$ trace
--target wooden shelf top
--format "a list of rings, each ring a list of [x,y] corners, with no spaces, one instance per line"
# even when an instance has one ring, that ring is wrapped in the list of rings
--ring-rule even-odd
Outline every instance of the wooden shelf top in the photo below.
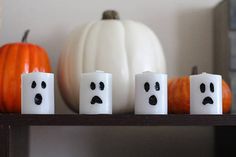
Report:
[[[74,115],[66,114],[68,115],[63,114],[47,115],[32,115],[10,114],[0,114],[0,125],[26,125],[30,126],[41,125],[51,126],[49,125],[58,126],[236,126],[236,115],[229,114],[225,115],[176,115],[172,114],[168,115],[113,115]]]

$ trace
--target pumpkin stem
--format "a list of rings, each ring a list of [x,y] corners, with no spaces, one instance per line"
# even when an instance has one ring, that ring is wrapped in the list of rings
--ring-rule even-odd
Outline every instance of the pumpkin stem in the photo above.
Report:
[[[197,66],[193,66],[192,68],[191,75],[197,75],[198,73],[198,67]]]
[[[113,10],[108,10],[104,11],[102,16],[102,20],[111,20],[111,19],[115,20],[119,20],[120,19],[119,14],[117,11]]]
[[[24,43],[27,42],[28,35],[30,31],[28,28],[24,33],[24,34],[21,41]]]

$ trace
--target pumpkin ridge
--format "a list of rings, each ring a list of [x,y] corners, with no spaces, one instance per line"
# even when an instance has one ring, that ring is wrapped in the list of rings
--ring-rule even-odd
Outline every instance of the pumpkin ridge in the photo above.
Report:
[[[69,84],[68,80],[66,76],[68,76],[67,71],[67,59],[68,53],[66,53],[71,46],[71,43],[68,42],[66,48],[64,48],[64,49],[61,56],[60,57],[58,65],[59,63],[59,67],[62,67],[64,72],[66,73],[63,75],[62,76],[61,68],[58,68],[59,73],[57,74],[59,74],[58,79],[59,82],[63,82],[64,86],[63,88],[66,89],[62,91],[66,93],[64,94],[67,94],[71,92],[72,91],[67,91],[69,90],[68,88],[68,84]],[[64,99],[64,98],[63,96],[64,101],[70,104],[71,104],[71,100],[68,100],[71,98]],[[61,88],[60,86],[59,88]]]
[[[57,69],[58,73],[57,72],[58,83],[60,84],[61,81],[62,83],[64,79],[65,84],[62,88],[62,86],[59,86],[59,89],[61,93],[61,95],[65,95],[63,94],[65,91],[65,94],[69,94],[66,92],[68,92],[67,88],[68,90],[67,79],[64,77],[68,77],[68,75],[62,75],[62,74],[62,66],[64,70],[65,66],[65,60],[61,59],[64,58],[65,58],[66,53],[64,52],[63,52],[59,59],[58,66],[59,67],[61,67],[61,68],[59,68]],[[62,97],[64,101],[65,102],[69,104],[71,104],[71,101],[67,100],[69,99],[65,97]],[[72,111],[76,112],[77,111],[73,108],[69,106],[68,106]],[[67,49],[69,49],[68,47]],[[64,51],[66,51],[65,49]]]
[[[90,33],[92,29],[96,24],[96,22],[93,23],[89,24],[91,25],[86,26],[90,28],[87,28],[87,30],[84,36],[84,44],[80,44],[83,45],[82,52],[81,50],[82,54],[82,59],[83,57],[82,62],[83,62],[82,65],[82,72],[85,72],[85,64],[84,60],[85,54],[85,50],[86,44],[87,46],[89,31]]]
[[[169,94],[168,92],[168,97],[170,100],[171,101],[167,101],[171,104],[167,106],[169,106],[169,111],[175,111],[175,105],[174,107],[175,103],[175,95],[172,95],[171,92],[173,92],[175,87],[175,85],[177,81],[177,79],[174,79],[173,82],[170,82],[170,89],[168,90]]]
[[[93,22],[95,23],[91,23],[91,25],[87,26],[90,28],[87,28],[87,32],[86,32],[84,37],[85,41],[84,39],[84,44],[82,52],[83,52],[83,58],[84,59],[86,55],[85,53],[86,49],[86,45],[88,45],[88,36],[91,32],[94,27],[96,26],[97,22]],[[99,69],[96,69],[96,65],[97,65],[96,61],[97,55],[97,50],[95,54],[96,56],[94,57],[94,61],[93,68],[91,69],[97,70]],[[84,61],[83,59],[83,67],[81,68],[83,68],[83,72],[87,72],[87,70],[85,70],[85,66],[86,68],[85,64],[86,64]],[[98,42],[96,42],[96,48],[99,47],[97,46]],[[99,35],[97,33],[97,39]],[[101,32],[99,31],[98,31],[99,33]],[[101,26],[100,29],[102,28]],[[103,22],[102,24],[104,24]]]
[[[5,54],[3,67],[3,71],[2,75],[3,73],[2,84],[2,88],[1,86],[2,90],[2,100],[3,106],[6,112],[8,110],[7,107],[7,105],[5,99],[5,93],[4,95],[5,91],[5,87],[6,89],[5,84],[7,83],[5,83],[7,79],[5,79],[6,77],[7,72],[6,74],[7,69],[6,71],[7,64],[8,62],[7,63],[7,58],[9,58],[9,54],[11,53],[8,52],[11,46],[9,45],[7,45],[4,50],[5,50],[4,52]]]
[[[18,91],[17,90],[18,95],[16,101],[15,100],[16,104],[14,105],[19,104],[21,104],[21,76],[22,73],[28,73],[29,71],[30,60],[29,55],[30,57],[29,53],[30,49],[29,51],[29,47],[26,43],[23,47],[23,45],[19,45],[21,46],[23,50],[22,52],[18,52],[19,54],[18,60],[18,64],[17,68],[18,70],[16,74],[18,76],[20,76],[17,84],[17,89]],[[21,110],[21,105],[19,108],[19,113]]]
[[[40,59],[42,58],[42,53],[38,47],[36,45],[35,48],[35,52],[38,52],[37,57],[37,61],[38,65],[37,63],[38,69],[39,72],[41,70],[41,66],[43,65],[40,65],[44,62]]]
[[[35,57],[35,50],[34,49],[36,48],[29,46],[29,50],[30,60],[30,64],[29,73],[34,71],[36,69],[34,69],[36,60]]]
[[[97,30],[98,34],[97,32],[97,38],[96,36],[97,40],[97,41],[101,41],[99,40],[98,40],[101,36],[101,30],[103,27],[104,23],[105,22],[101,21],[101,27],[100,25],[98,32]],[[94,59],[94,65],[93,69],[96,70],[104,70],[102,69],[98,69],[96,68],[98,63],[97,64],[96,58],[97,60],[97,56],[99,56],[98,53],[99,51],[96,51]],[[90,31],[91,31],[94,26],[95,28],[95,24],[93,24],[90,28],[88,34],[86,35],[88,35]],[[97,50],[98,50],[98,42],[96,42],[96,46],[95,46]],[[88,37],[85,38],[87,39],[86,42],[88,39]],[[87,45],[86,43],[85,45]]]
[[[33,54],[34,53],[35,67],[38,67],[33,69],[35,70],[33,71],[39,72],[40,70],[40,64],[41,60],[40,53],[42,52],[38,52],[39,48],[38,50],[37,46],[35,46],[32,47],[34,50]]]
[[[16,106],[15,104],[17,99],[17,84],[20,84],[17,79],[15,79],[14,84],[14,89],[13,96],[12,98],[14,103],[9,104],[12,106],[9,108],[12,108],[14,112],[17,112],[20,106]],[[13,68],[14,70],[14,74],[18,73],[17,72],[18,67],[19,68],[17,65],[19,57],[20,52],[18,51],[20,51],[19,46],[17,43],[16,48],[16,56],[14,64],[15,64],[15,68]]]
[[[89,31],[90,33],[92,29],[96,24],[96,22],[92,22],[94,23],[89,23],[91,24],[87,25],[88,28],[86,30],[86,26],[85,28],[84,32],[85,31],[83,38],[80,37],[79,41],[81,44],[79,45],[82,46],[81,51],[81,59],[82,57],[81,61],[82,61],[81,67],[82,65],[81,69],[81,73],[85,72],[85,63],[84,59],[85,53],[86,44],[87,46]],[[72,96],[74,97],[72,98],[76,98],[75,101],[78,105],[79,103],[79,97],[77,96]],[[76,90],[79,91],[80,86],[78,86]],[[73,95],[76,94],[77,94],[77,92],[73,92]],[[82,43],[81,43],[81,39],[84,42]],[[70,75],[68,76],[72,76],[74,75]],[[72,85],[71,83],[70,86]]]
[[[39,71],[44,72],[46,72],[48,70],[43,68],[44,67],[46,67],[46,60],[44,54],[44,50],[38,46],[36,46],[37,50],[37,51],[39,54],[39,56],[38,57],[40,62],[39,63]],[[45,59],[40,59],[43,58]]]
[[[27,46],[28,50],[29,64],[29,65],[27,73],[29,73],[31,71],[32,67],[32,57],[33,59],[31,52],[32,51],[30,47],[31,46]]]
[[[69,74],[70,70],[68,62],[70,62],[68,60],[68,56],[72,53],[71,52],[64,54],[66,55],[65,58],[65,64],[64,62],[66,71],[65,72],[66,76],[68,76],[68,79],[66,79],[67,81],[67,83],[70,87],[71,85],[71,79]],[[74,92],[71,92],[71,93],[73,96],[74,98]],[[74,101],[73,99],[72,101]]]
[[[41,71],[42,63],[43,63],[41,58],[44,56],[42,56],[42,52],[38,47],[38,46],[33,47],[35,48],[35,52],[38,52],[36,54],[36,58],[35,56],[37,63],[36,65],[38,69],[37,70],[38,72]]]
[[[14,73],[13,70],[15,70],[15,66],[14,65],[17,59],[16,57],[15,58],[11,56],[17,56],[16,55],[18,50],[18,45],[12,45],[14,46],[10,46],[8,51],[6,52],[7,54],[5,62],[6,64],[4,68],[4,75],[3,80],[4,78],[3,85],[3,100],[7,111],[13,110],[13,112],[15,112],[15,108],[12,108],[15,104],[12,103],[15,102],[11,100],[15,99],[15,90],[14,92],[15,87],[13,86],[12,88],[12,84],[15,84],[15,78],[13,79],[12,77]],[[13,61],[11,60],[16,59]]]
[[[175,91],[176,95],[173,95],[172,97],[172,101],[173,105],[171,105],[171,107],[173,110],[174,112],[175,110],[175,105],[178,105],[176,104],[175,103],[177,94],[178,94],[177,91],[178,90]],[[176,84],[172,83],[173,88],[172,86],[173,89],[175,84],[176,87],[177,86],[177,80],[173,80],[176,82]],[[170,92],[171,92],[171,91],[170,90]],[[170,102],[171,102],[171,101],[170,100]]]
[[[126,36],[127,32],[126,34],[127,31],[124,23],[120,21],[119,21],[121,24],[123,28],[124,32],[124,48],[126,56],[126,62],[128,69],[127,67],[128,73],[129,78],[128,76],[129,84],[129,85],[134,86],[132,83],[132,81],[131,81],[133,73],[131,75],[131,70],[129,60],[129,56],[127,52],[128,47],[127,44],[127,34]],[[134,89],[130,87],[129,90],[129,97],[131,98],[134,97],[130,94],[132,93],[131,90]],[[134,105],[131,103],[131,99],[128,99],[128,104],[126,105]]]
[[[177,91],[178,90],[175,91],[176,93],[175,95],[173,95],[171,96],[172,100],[168,102],[172,102],[172,106],[171,104],[170,107],[173,111],[175,111],[175,107],[176,94],[177,94],[178,94]],[[173,89],[174,87],[174,85],[177,86],[177,80],[174,80],[173,83],[171,81],[171,85]],[[169,92],[172,92],[170,89]],[[169,96],[170,98],[170,93]],[[174,83],[175,81],[175,84]],[[177,104],[176,103],[176,105],[177,105]]]
[[[20,88],[20,86],[18,86],[22,83],[21,82],[19,77],[19,83],[16,77],[16,79],[14,83],[15,84],[14,87],[14,95],[12,99],[14,100],[12,101],[16,103],[16,104],[20,104],[22,103],[17,103],[17,98],[18,99],[19,99],[18,97],[22,96],[19,94],[17,94]],[[18,65],[19,61],[18,61],[20,53],[21,53],[19,47],[19,45],[15,45],[17,46],[16,54],[17,52],[16,57],[16,61],[14,62],[15,64],[15,69],[14,67],[15,72],[13,73],[17,74],[17,70],[21,70],[19,68],[20,66]],[[21,111],[21,105],[19,106],[17,106],[13,103],[12,102],[11,107],[15,112],[20,111]]]
[[[180,80],[177,80],[177,86],[176,84],[177,88],[177,89],[176,93],[177,92],[176,96],[174,100],[175,100],[174,109],[176,110],[180,107],[181,107],[182,104],[176,103],[176,100],[178,100],[180,96],[181,99],[182,92],[181,83],[182,79],[178,79]]]
[[[83,25],[79,31],[77,29],[72,32],[76,32],[73,34],[78,34],[78,32],[82,35],[80,36],[73,36],[73,38],[70,38],[68,49],[67,51],[73,49],[73,51],[71,52],[73,55],[74,56],[75,55],[78,61],[72,61],[76,63],[72,66],[79,67],[81,73],[83,73],[84,69],[83,70],[84,66],[84,50],[85,40],[83,40],[87,37],[88,29],[87,31],[86,28],[88,25],[92,25],[91,23],[89,24]],[[76,91],[75,89],[75,93],[79,93],[80,91],[79,86],[80,88],[79,83],[75,83],[78,85]],[[75,100],[76,104],[79,104],[79,95],[78,95]],[[69,106],[74,112],[78,112],[70,106]],[[78,43],[82,43],[80,44],[75,46],[75,40],[77,44]],[[85,30],[86,30],[85,33],[82,32]],[[79,77],[78,79],[80,79]],[[89,27],[90,29],[90,26]]]
[[[72,69],[73,65],[71,64],[74,62],[70,61],[69,60],[70,57],[67,56],[73,56],[73,51],[69,53],[68,53],[66,57],[67,59],[66,58],[67,66],[67,76],[69,76],[68,79],[68,83],[70,87],[71,86],[74,84],[73,81],[73,77],[70,77],[71,76],[72,76],[74,75],[70,73],[72,73]],[[71,92],[73,96],[74,101],[73,99],[72,101],[73,101],[77,104],[78,104],[77,99],[78,96],[76,96],[76,93],[73,89],[75,88],[75,89],[79,87],[74,87],[72,90],[71,88],[72,92]]]
[[[67,59],[68,54],[71,53],[73,47],[72,44],[75,43],[71,41],[75,40],[75,36],[72,36],[67,42],[65,47],[61,55],[60,56],[58,64],[58,72],[57,76],[58,80],[58,83],[61,84],[60,82],[64,82],[64,84],[63,86],[59,86],[59,89],[61,93],[63,100],[68,104],[74,104],[74,100],[71,99],[71,96],[67,97],[67,96],[65,97],[64,95],[71,95],[72,92],[69,89],[69,83],[68,81],[70,76],[68,75],[68,71]],[[76,109],[70,106],[70,105],[68,106],[72,111],[76,112]],[[76,34],[75,29],[71,34],[73,35]],[[76,50],[79,48],[73,48]],[[64,71],[64,74],[61,72]],[[66,53],[67,52],[69,53]]]
[[[190,111],[190,105],[189,107],[190,103],[190,82],[189,77],[185,77],[183,81],[182,80],[183,86],[182,85],[183,91],[183,95],[184,93],[183,98],[187,98],[183,100],[187,101],[182,103],[187,104],[189,104],[184,106],[185,107],[184,110],[185,110],[184,113],[189,113]],[[183,89],[187,89],[188,91],[187,92]]]
[[[68,85],[70,87],[72,87],[73,83],[73,79],[72,76],[74,75],[71,75],[72,69],[71,70],[72,64],[71,66],[72,62],[73,61],[70,61],[71,55],[72,57],[74,53],[78,53],[79,48],[77,47],[82,46],[82,54],[83,52],[83,44],[80,45],[75,48],[74,47],[73,45],[76,40],[77,42],[81,39],[78,38],[78,40],[75,35],[72,39],[69,39],[69,45],[68,43],[66,51],[70,52],[68,53],[63,54],[65,55],[65,72],[67,77],[65,77],[66,85],[67,89],[70,90],[72,96],[70,96],[70,99],[72,99],[68,101],[73,103],[71,104],[79,104],[77,99],[78,99],[79,96],[77,95],[76,94],[75,90],[79,90],[76,88],[80,88],[75,86],[71,89],[68,89]],[[83,62],[83,58],[82,60],[81,58],[81,62]],[[74,111],[76,111],[72,108],[70,108]],[[83,67],[83,63],[81,64]],[[77,107],[79,108],[78,105]]]
[[[10,54],[8,53],[7,53],[10,46],[8,45],[4,46],[0,49],[5,51],[0,52],[5,56],[1,57],[3,58],[2,66],[2,70],[1,68],[0,70],[2,73],[3,77],[1,77],[1,82],[0,91],[1,89],[0,95],[1,93],[0,98],[0,103],[1,107],[0,108],[2,112],[6,112],[6,110],[7,110],[5,105],[4,104],[3,96],[5,95],[3,95],[4,91],[3,93],[4,80],[6,63],[5,58],[8,58],[6,57]]]
[[[178,80],[179,84],[179,93],[178,98],[182,99],[182,103],[177,104],[180,106],[178,107],[181,107],[183,106],[183,102],[184,90],[183,92],[184,85],[183,81],[186,79],[184,78],[180,80]]]

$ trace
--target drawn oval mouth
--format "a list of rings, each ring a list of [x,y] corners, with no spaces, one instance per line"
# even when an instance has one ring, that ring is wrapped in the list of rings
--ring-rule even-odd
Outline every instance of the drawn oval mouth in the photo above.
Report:
[[[157,103],[157,99],[155,95],[151,95],[153,96],[149,97],[149,104],[152,105],[156,105]]]
[[[204,105],[209,104],[213,104],[214,103],[211,97],[205,97],[203,100],[202,104]]]
[[[91,101],[90,103],[92,104],[99,103],[97,104],[102,104],[103,103],[100,97],[96,96],[94,96]]]
[[[37,93],[34,98],[34,101],[36,105],[40,105],[41,104],[43,99],[41,94]]]

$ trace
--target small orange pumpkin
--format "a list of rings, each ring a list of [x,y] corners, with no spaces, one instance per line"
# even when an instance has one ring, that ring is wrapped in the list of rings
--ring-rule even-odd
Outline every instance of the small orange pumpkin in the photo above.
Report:
[[[190,112],[190,81],[188,76],[183,76],[185,77],[175,78],[174,78],[168,81],[168,112],[171,113],[182,114],[186,114]]]
[[[188,114],[190,111],[190,83],[189,76],[182,76],[184,77],[170,79],[168,82],[168,112],[174,114]],[[223,113],[229,113],[231,108],[232,102],[232,93],[227,83],[223,80],[222,81],[222,99],[223,109]],[[197,74],[197,67],[194,67],[192,73],[193,74]]]
[[[223,113],[230,113],[232,102],[232,93],[230,88],[227,83],[223,80],[222,81],[222,95],[223,109]]]
[[[36,45],[27,42],[27,37],[29,33],[28,29],[24,34],[23,39],[22,37],[22,42],[16,43],[10,43],[5,45],[0,48],[0,75],[1,73],[0,80],[0,112],[21,112],[21,73],[38,72],[36,71],[45,72],[51,72],[50,62],[46,51],[42,48]]]

